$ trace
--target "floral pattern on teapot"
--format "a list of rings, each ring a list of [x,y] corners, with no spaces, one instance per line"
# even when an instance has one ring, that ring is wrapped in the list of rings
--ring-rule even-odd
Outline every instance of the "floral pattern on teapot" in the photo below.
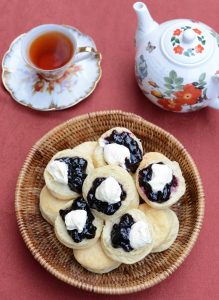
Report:
[[[206,73],[202,73],[199,77],[197,81],[192,83],[184,84],[184,79],[178,76],[174,70],[170,71],[169,75],[163,78],[163,87],[161,87],[155,82],[148,80],[144,82],[144,87],[147,86],[147,89],[142,87],[143,81],[147,77],[148,73],[147,68],[147,64],[142,54],[139,59],[138,70],[136,70],[138,75],[138,82],[146,96],[149,95],[153,97],[157,105],[158,105],[164,109],[173,111],[178,112],[187,111],[185,112],[193,111],[200,108],[204,104],[202,103],[208,100],[206,95],[207,91],[205,77],[206,79]]]
[[[178,19],[172,20],[159,24],[153,19],[146,5],[142,2],[136,2],[133,6],[138,18],[138,23],[135,38],[136,49],[135,64],[135,72],[138,84],[143,93],[148,99],[161,108],[171,111],[180,112],[188,112],[197,110],[208,106],[212,108],[219,109],[219,75],[217,71],[219,68],[219,35],[211,28],[203,23],[188,19]]]
[[[190,26],[183,26],[185,27],[181,27],[174,30],[171,38],[171,42],[173,47],[173,52],[174,50],[175,54],[184,55],[189,57],[194,56],[203,52],[205,48],[204,47],[205,43],[206,45],[206,41],[204,35],[202,35],[202,31],[198,28],[193,28]],[[181,41],[180,39],[185,31],[189,30],[188,29],[192,30],[196,33],[199,43],[196,45],[187,49],[181,46]]]

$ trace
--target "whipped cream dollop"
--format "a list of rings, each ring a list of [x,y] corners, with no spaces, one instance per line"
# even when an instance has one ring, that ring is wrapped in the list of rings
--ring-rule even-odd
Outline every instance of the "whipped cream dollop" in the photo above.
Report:
[[[77,209],[79,210],[74,210],[69,212],[65,217],[65,223],[67,230],[72,230],[76,229],[80,233],[82,232],[84,227],[86,223],[87,217],[87,213],[86,211],[82,209],[83,210]]]
[[[67,185],[68,183],[68,167],[66,163],[65,162],[57,161],[59,160],[54,160],[49,163],[47,167],[47,170],[56,182],[61,183]]]
[[[172,181],[173,175],[172,169],[168,166],[164,164],[156,164],[156,163],[152,165],[152,177],[150,181],[148,181],[153,191],[154,192],[163,191],[164,188],[166,184],[168,184]]]
[[[96,199],[106,202],[110,203],[108,204],[113,204],[118,202],[121,200],[120,198],[122,191],[120,186],[118,182],[112,177],[108,177],[96,188],[95,195]]]
[[[107,144],[102,140],[100,140],[99,143],[100,146],[104,148],[103,152],[104,160],[110,165],[116,165],[122,167],[126,169],[125,162],[126,159],[130,159],[130,152],[128,148],[122,145],[117,144],[115,143]]]
[[[152,237],[150,232],[149,227],[147,223],[143,221],[138,221],[132,225],[131,228],[129,235],[130,244],[133,249],[137,249],[142,247],[148,244],[152,243]]]

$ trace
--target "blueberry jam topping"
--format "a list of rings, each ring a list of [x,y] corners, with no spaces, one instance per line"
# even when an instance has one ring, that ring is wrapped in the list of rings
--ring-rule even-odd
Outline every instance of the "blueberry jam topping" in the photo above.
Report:
[[[94,216],[93,216],[89,207],[87,203],[82,197],[78,197],[72,204],[71,207],[68,208],[63,210],[62,208],[59,212],[59,213],[63,221],[65,222],[65,216],[70,212],[74,210],[85,210],[87,213],[87,219],[84,227],[82,232],[80,234],[77,229],[71,230],[67,230],[69,235],[70,235],[74,242],[78,243],[82,241],[84,239],[91,239],[95,237],[96,229],[97,229],[96,226],[93,225]]]
[[[126,157],[125,164],[128,171],[134,173],[138,167],[142,159],[142,152],[136,140],[133,139],[130,135],[130,133],[123,131],[125,132],[120,133],[115,130],[113,130],[110,136],[106,137],[105,140],[108,144],[115,143],[121,145],[122,145],[128,148],[130,152],[130,159],[127,159]]]
[[[135,223],[133,218],[130,214],[126,213],[121,218],[119,223],[118,224],[114,224],[111,233],[111,242],[113,247],[116,248],[122,248],[124,251],[129,252],[133,250],[133,249],[130,244],[129,236],[131,228],[131,226]]]
[[[170,197],[172,187],[176,187],[178,184],[177,179],[173,174],[173,177],[170,183],[167,183],[164,187],[163,191],[153,192],[151,185],[148,182],[151,180],[153,171],[152,170],[152,165],[154,164],[150,164],[149,166],[139,171],[139,183],[140,187],[141,187],[149,200],[153,202],[162,203],[168,201]],[[160,164],[164,164],[161,162],[157,163]]]
[[[85,173],[87,166],[87,162],[85,159],[78,157],[62,157],[55,160],[66,163],[68,167],[68,185],[71,190],[75,192],[80,194],[82,191],[82,186],[84,181],[87,176],[87,174]]]
[[[88,193],[87,198],[88,203],[90,207],[91,208],[95,209],[98,211],[103,213],[107,215],[113,215],[120,207],[122,203],[120,202],[126,199],[126,193],[123,189],[121,183],[120,185],[122,192],[120,197],[121,201],[111,204],[110,204],[107,202],[99,200],[95,197],[95,193],[97,188],[106,178],[104,177],[100,177],[95,179],[91,188]]]

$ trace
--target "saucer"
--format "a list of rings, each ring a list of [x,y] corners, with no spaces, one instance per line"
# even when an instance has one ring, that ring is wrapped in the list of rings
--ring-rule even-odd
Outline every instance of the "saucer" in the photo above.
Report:
[[[83,53],[78,54],[78,58],[77,62],[69,67],[62,77],[56,80],[48,81],[44,79],[25,63],[21,56],[21,41],[25,34],[22,34],[13,41],[9,49],[3,57],[2,66],[2,80],[6,89],[11,95],[14,100],[23,105],[33,109],[42,111],[59,110],[65,109],[75,105],[90,95],[94,90],[101,77],[101,73],[102,73],[100,64],[101,60],[101,54]],[[74,35],[77,40],[78,47],[90,46],[96,49],[95,44],[91,37],[86,35],[75,28],[68,26],[66,26]]]

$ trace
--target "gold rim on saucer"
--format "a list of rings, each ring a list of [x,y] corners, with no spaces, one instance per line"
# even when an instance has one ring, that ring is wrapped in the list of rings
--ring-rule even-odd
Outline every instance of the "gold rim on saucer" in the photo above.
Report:
[[[86,93],[84,96],[80,97],[75,101],[74,102],[69,104],[70,105],[58,105],[51,100],[49,105],[47,107],[41,108],[36,107],[30,103],[28,103],[22,100],[15,96],[13,90],[8,82],[7,77],[8,74],[13,72],[16,69],[6,67],[5,65],[5,61],[7,57],[11,52],[13,48],[14,45],[26,34],[24,33],[23,33],[13,40],[9,48],[4,55],[2,61],[2,81],[5,88],[16,102],[26,107],[30,108],[34,110],[42,111],[46,111],[63,110],[71,107],[74,106],[80,102],[88,97],[95,89],[102,75],[101,63],[102,57],[101,53],[97,52],[93,54],[96,60],[96,65],[98,72],[97,78],[94,81],[91,87]],[[94,43],[93,39],[92,38],[81,32],[77,29],[71,26],[67,25],[62,25],[64,26],[75,31],[78,34],[88,38],[88,39]],[[85,49],[87,48],[91,49],[93,47],[88,47],[83,46],[79,48]],[[92,52],[92,50],[89,51]]]

